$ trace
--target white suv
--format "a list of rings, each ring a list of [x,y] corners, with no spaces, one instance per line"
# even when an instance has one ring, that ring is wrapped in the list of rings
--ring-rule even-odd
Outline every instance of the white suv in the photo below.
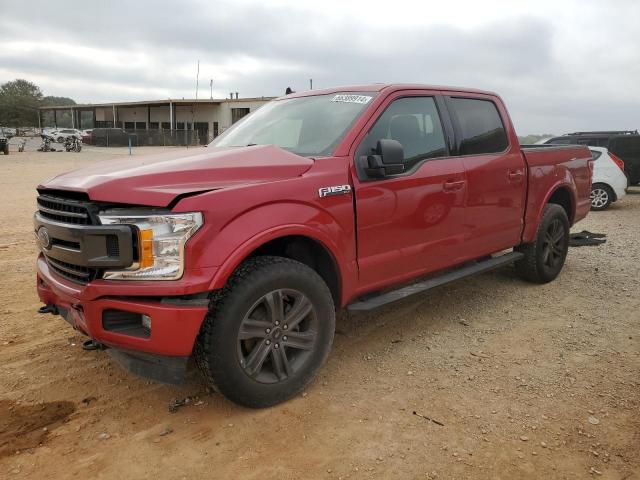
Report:
[[[76,129],[58,129],[48,133],[48,135],[52,140],[62,144],[68,137],[75,137],[81,140],[82,136],[82,132]]]
[[[624,165],[623,161],[603,147],[593,147],[589,146],[594,162],[594,167],[591,194],[591,210],[599,211],[607,209],[611,204],[625,196],[628,183],[627,177],[624,172]]]

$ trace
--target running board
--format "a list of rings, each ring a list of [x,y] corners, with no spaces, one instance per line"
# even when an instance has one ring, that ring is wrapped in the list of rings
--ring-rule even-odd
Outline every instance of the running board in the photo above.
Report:
[[[435,276],[423,281],[367,298],[355,301],[347,306],[348,311],[364,311],[371,310],[407,297],[463,278],[482,273],[504,266],[522,258],[524,254],[517,252],[511,252],[503,255],[472,263],[457,269]]]

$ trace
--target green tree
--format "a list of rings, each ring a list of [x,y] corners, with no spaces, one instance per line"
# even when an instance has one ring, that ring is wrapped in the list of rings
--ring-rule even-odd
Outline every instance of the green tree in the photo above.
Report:
[[[24,79],[17,79],[5,83],[0,86],[0,124],[8,126],[20,127],[21,126],[32,126],[38,124],[38,108],[43,98],[43,94],[38,86]]]
[[[49,96],[42,97],[41,106],[72,106],[77,104],[73,99],[67,97]]]

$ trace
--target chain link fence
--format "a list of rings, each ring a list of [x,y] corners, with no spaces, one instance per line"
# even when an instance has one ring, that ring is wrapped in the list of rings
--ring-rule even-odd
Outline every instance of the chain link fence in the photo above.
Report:
[[[196,146],[208,143],[208,135],[203,135],[197,130],[186,129],[182,130],[158,129],[130,129],[108,128],[94,128],[89,135],[83,136],[83,144],[107,147],[118,147],[129,146],[130,143],[132,147],[153,146]]]

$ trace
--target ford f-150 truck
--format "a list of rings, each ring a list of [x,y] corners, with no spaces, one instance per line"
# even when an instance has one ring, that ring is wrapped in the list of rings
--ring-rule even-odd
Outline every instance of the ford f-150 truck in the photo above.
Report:
[[[459,278],[515,262],[515,271],[527,281],[551,282],[561,271],[567,254],[570,226],[586,216],[590,208],[591,156],[587,147],[577,145],[521,147],[502,99],[490,92],[418,85],[369,85],[295,93],[272,101],[235,124],[206,148],[184,150],[107,162],[52,178],[39,186],[34,231],[41,252],[37,261],[37,290],[45,311],[60,315],[130,371],[161,382],[178,383],[184,377],[188,359],[193,356],[209,382],[232,401],[251,407],[265,407],[284,401],[302,390],[314,377],[327,358],[334,336],[336,310],[343,307],[356,311],[371,309]]]

